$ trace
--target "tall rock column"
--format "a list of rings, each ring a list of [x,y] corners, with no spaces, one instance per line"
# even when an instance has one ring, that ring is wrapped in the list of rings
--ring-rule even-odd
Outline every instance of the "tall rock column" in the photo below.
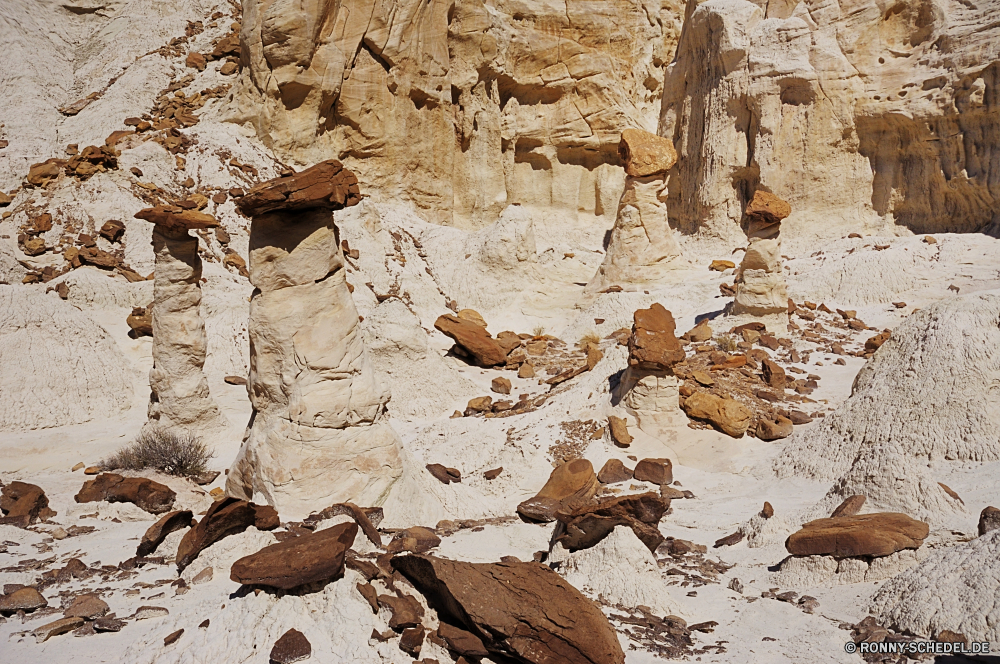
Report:
[[[654,283],[661,279],[665,271],[682,267],[680,247],[669,224],[665,200],[667,171],[677,162],[677,154],[670,140],[642,130],[629,128],[623,131],[619,145],[619,154],[624,162],[627,178],[604,261],[588,285],[586,292],[592,294],[614,285]]]
[[[736,294],[730,312],[733,316],[746,317],[763,322],[771,333],[783,334],[787,332],[787,289],[782,267],[779,233],[781,220],[790,215],[791,209],[787,202],[767,192],[758,189],[745,210],[745,220],[749,243],[742,262],[736,274]]]
[[[215,228],[220,223],[210,215],[173,206],[157,206],[139,211],[134,217],[155,223],[152,239],[155,264],[154,296],[152,312],[153,346],[153,367],[149,373],[151,393],[148,411],[149,424],[183,428],[197,434],[217,432],[229,425],[211,396],[203,369],[206,357],[207,341],[204,322],[200,314],[202,262],[198,252],[198,238],[190,235],[189,229]]]
[[[335,160],[320,163],[300,173],[258,184],[237,202],[241,210],[252,218],[250,237],[250,278],[254,287],[249,317],[250,358],[249,395],[254,409],[245,441],[228,475],[227,493],[247,500],[262,497],[288,518],[298,518],[332,503],[350,501],[365,505],[381,504],[402,471],[400,440],[386,419],[390,391],[377,380],[360,334],[358,314],[346,284],[344,258],[331,211],[356,204],[360,199],[356,177]]]

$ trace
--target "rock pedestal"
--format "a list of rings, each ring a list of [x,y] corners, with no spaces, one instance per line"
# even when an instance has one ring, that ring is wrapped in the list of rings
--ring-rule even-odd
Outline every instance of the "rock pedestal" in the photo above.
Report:
[[[736,294],[729,315],[764,322],[771,334],[782,334],[786,333],[788,298],[786,284],[782,270],[781,251],[779,237],[780,221],[790,213],[790,206],[778,197],[763,191],[757,191],[746,209],[746,227],[749,243],[742,262],[736,274]]]
[[[379,506],[402,471],[399,439],[387,421],[386,405],[391,392],[377,380],[359,331],[359,318],[345,280],[345,263],[331,211],[358,203],[359,197],[355,176],[332,159],[292,176],[275,179],[253,187],[237,204],[252,220],[250,236],[250,279],[256,289],[252,297],[248,329],[251,349],[248,391],[254,410],[243,445],[228,475],[227,488],[229,495],[249,500],[262,497],[286,518],[301,518],[332,503],[347,502]]]
[[[189,229],[212,228],[218,226],[218,221],[210,215],[173,206],[158,206],[139,211],[134,217],[155,223],[152,240],[155,260],[154,297],[152,311],[153,349],[153,367],[150,371],[151,396],[148,411],[149,423],[167,427],[181,427],[199,435],[225,428],[229,424],[210,395],[207,379],[203,371],[207,349],[207,340],[204,323],[200,313],[202,264],[198,251],[198,239],[189,235]]]
[[[682,266],[680,247],[668,223],[666,200],[666,173],[677,162],[677,154],[670,140],[638,129],[625,129],[619,144],[619,153],[626,166],[626,179],[605,259],[598,271],[586,288],[588,293],[596,293],[610,286],[658,282],[666,271]]]

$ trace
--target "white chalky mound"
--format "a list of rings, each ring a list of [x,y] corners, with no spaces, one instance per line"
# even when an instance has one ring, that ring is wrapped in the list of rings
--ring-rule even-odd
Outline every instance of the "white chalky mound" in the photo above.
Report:
[[[800,475],[831,480],[846,474],[865,447],[895,453],[906,459],[982,461],[1000,460],[1000,328],[1000,293],[993,291],[954,297],[934,304],[914,314],[901,324],[856,377],[851,397],[821,423],[797,434],[774,464],[779,476]]]
[[[1000,554],[1000,529],[965,543],[936,552],[920,564],[888,581],[874,596],[869,611],[886,624],[918,635],[932,637],[945,629],[963,634],[971,641],[1000,642]]]
[[[29,430],[86,422],[96,417],[110,417],[129,408],[132,397],[132,370],[116,344],[107,333],[82,312],[53,294],[45,295],[41,290],[17,286],[0,285],[0,431]]]

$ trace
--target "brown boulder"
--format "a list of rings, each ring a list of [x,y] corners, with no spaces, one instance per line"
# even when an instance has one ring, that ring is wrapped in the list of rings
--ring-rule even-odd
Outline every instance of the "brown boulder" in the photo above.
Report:
[[[634,472],[634,480],[649,482],[658,485],[670,484],[673,480],[672,471],[672,462],[667,458],[647,458],[641,460],[636,466]]]
[[[45,242],[42,238],[34,237],[26,239],[23,243],[22,249],[25,254],[29,256],[38,256],[45,253],[47,249]]]
[[[454,340],[456,344],[474,358],[477,364],[486,367],[494,366],[506,363],[506,354],[498,342],[492,338],[485,328],[473,322],[461,319],[452,315],[442,315],[435,322],[435,328]]]
[[[772,238],[778,235],[779,227],[782,220],[790,215],[791,208],[789,203],[773,194],[762,190],[757,190],[745,210],[747,221],[747,233],[749,238]]]
[[[137,477],[125,477],[111,473],[103,473],[90,480],[86,481],[80,491],[75,497],[76,503],[83,503],[101,501],[114,502],[129,502],[150,513],[161,514],[170,510],[176,497],[175,492],[165,485],[158,483],[147,478]]]
[[[620,447],[628,447],[634,439],[629,433],[625,419],[617,416],[608,416],[608,423],[612,440]]]
[[[46,641],[51,637],[60,635],[81,627],[85,622],[82,618],[76,617],[69,617],[60,619],[35,628],[32,633],[36,638],[36,643],[41,643]]]
[[[379,507],[371,508],[361,508],[353,503],[348,502],[335,504],[317,513],[311,514],[302,521],[307,528],[313,528],[321,521],[342,515],[348,516],[354,520],[370,542],[378,547],[382,546],[381,536],[376,528],[384,516],[383,509]],[[260,529],[259,525],[255,526]]]
[[[563,526],[562,532],[553,539],[572,551],[592,547],[609,535],[616,526],[622,525],[630,527],[638,538],[653,552],[664,539],[656,526],[671,503],[656,493],[648,492],[643,494],[623,496],[606,499],[595,505],[587,505],[571,512],[557,512],[556,516]]]
[[[866,501],[866,497],[862,495],[853,495],[844,500],[832,513],[830,518],[845,517],[851,517],[858,514]]]
[[[865,345],[865,351],[873,352],[877,350],[890,338],[891,334],[889,331],[884,331],[866,340]]]
[[[346,552],[352,545],[358,530],[357,524],[348,522],[268,546],[256,553],[237,560],[231,568],[231,580],[246,585],[261,585],[287,590],[307,584],[339,578],[344,570]]]
[[[769,386],[775,388],[784,388],[786,381],[786,375],[783,368],[772,360],[768,358],[762,361],[762,372],[765,383]]]
[[[183,571],[198,555],[201,551],[224,538],[244,531],[251,526],[264,530],[270,530],[278,526],[279,522],[276,511],[272,507],[264,506],[233,498],[224,498],[213,503],[199,523],[186,533],[180,542],[176,556],[178,570]]]
[[[697,392],[682,402],[682,408],[689,417],[707,421],[724,433],[733,437],[739,438],[745,433],[751,422],[751,411],[741,403],[732,399],[723,398],[704,392]]]
[[[527,521],[548,522],[555,520],[557,510],[571,510],[590,501],[599,488],[600,484],[589,460],[577,459],[563,464],[553,470],[547,482],[535,496],[519,504],[517,508],[518,514]]]
[[[675,364],[685,359],[685,353],[674,334],[675,324],[672,314],[657,302],[648,309],[639,309],[634,312],[634,323],[628,343],[630,366],[653,371],[667,371]]]
[[[446,643],[449,650],[460,656],[482,658],[489,654],[480,638],[470,632],[442,621],[437,631],[437,636]]]
[[[710,262],[709,270],[722,272],[728,269],[732,269],[736,267],[736,265],[733,261],[721,259],[717,259]]]
[[[295,629],[289,629],[276,641],[269,654],[269,662],[276,664],[292,664],[309,658],[312,652],[310,643],[303,633]]]
[[[79,250],[77,256],[82,263],[106,269],[113,269],[119,265],[119,259],[113,254],[99,249],[95,247],[86,247]]]
[[[11,523],[15,523],[14,519],[23,521],[25,527],[34,521],[47,519],[57,514],[48,507],[48,500],[43,490],[37,485],[16,481],[3,486],[0,490],[0,510]]]
[[[35,186],[45,186],[58,177],[62,169],[67,164],[66,160],[53,158],[44,162],[31,165],[28,174],[26,178],[28,183]]]
[[[597,476],[599,481],[604,484],[610,484],[630,480],[633,476],[633,471],[628,468],[619,459],[609,459],[604,465]]]
[[[297,210],[320,208],[335,210],[354,205],[360,201],[360,192],[356,176],[336,160],[326,160],[300,172],[270,180],[256,185],[235,202],[237,206],[245,215],[252,217],[279,210]]]
[[[0,595],[0,614],[9,615],[20,611],[31,612],[44,607],[48,605],[47,601],[36,588],[27,586],[6,594]]]
[[[441,543],[441,540],[431,529],[419,526],[414,526],[401,531],[397,533],[389,544],[386,549],[390,553],[400,553],[405,552],[424,553],[437,546]]]
[[[109,610],[109,605],[95,593],[87,593],[75,597],[73,601],[63,612],[65,617],[79,617],[89,621],[104,616]]]
[[[683,335],[681,339],[691,342],[703,342],[711,340],[713,336],[713,331],[709,323],[709,319],[704,319],[694,327]]]
[[[378,605],[388,608],[392,614],[388,624],[389,628],[397,631],[418,626],[424,616],[424,610],[420,603],[413,597],[408,595],[399,596],[385,595],[378,595]]]
[[[512,387],[510,380],[503,377],[497,377],[491,380],[491,390],[499,394],[509,395]]]
[[[156,224],[172,231],[185,231],[193,229],[205,229],[218,227],[220,223],[214,216],[191,209],[170,205],[160,205],[150,208],[145,208],[136,213],[133,217]]]
[[[624,664],[624,655],[614,630],[599,608],[553,571],[537,563],[504,562],[479,564],[440,559],[429,556],[411,555],[393,558],[392,566],[409,580],[421,592],[443,621],[469,631],[481,640],[488,651],[531,664]]]
[[[122,221],[115,220],[106,221],[99,230],[99,234],[112,243],[118,242],[124,234],[126,229]]]
[[[441,464],[433,463],[435,464],[427,464],[425,467],[431,475],[444,484],[449,484],[453,482],[461,483],[461,474],[459,470],[452,468],[448,468]]]
[[[191,510],[180,510],[167,513],[146,530],[136,550],[136,556],[141,557],[151,555],[170,533],[191,526],[192,514]]]
[[[624,163],[627,175],[634,177],[644,177],[660,173],[665,173],[672,168],[677,161],[678,156],[673,144],[669,139],[660,136],[640,129],[628,128],[622,131],[618,149],[619,155]]]
[[[830,555],[838,558],[864,556],[880,557],[889,555],[903,549],[917,549],[929,533],[929,525],[900,513],[877,513],[849,517],[827,518],[811,521],[803,525],[802,529],[790,535],[786,541],[786,549],[793,555],[801,556],[816,555]]]
[[[978,524],[978,533],[980,536],[984,535],[988,532],[995,530],[1000,529],[1000,510],[995,507],[989,506],[982,510]]]
[[[793,425],[792,420],[778,414],[774,419],[761,418],[758,423],[756,434],[757,438],[764,441],[770,441],[782,439],[791,435],[793,431]]]
[[[187,67],[194,68],[199,71],[204,71],[207,65],[205,56],[200,53],[191,50],[186,57],[185,64]]]
[[[134,334],[135,337],[148,336],[152,336],[152,304],[146,307],[139,307],[133,308],[132,313],[126,319],[127,324]]]

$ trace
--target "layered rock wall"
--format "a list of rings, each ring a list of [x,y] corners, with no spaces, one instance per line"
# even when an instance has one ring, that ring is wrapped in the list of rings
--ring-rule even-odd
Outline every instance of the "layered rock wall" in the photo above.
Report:
[[[563,4],[469,0],[348,0],[246,1],[241,38],[243,72],[236,96],[237,118],[253,122],[260,137],[287,159],[308,163],[335,156],[356,172],[366,191],[414,203],[429,220],[477,229],[494,222],[507,205],[516,203],[560,210],[569,214],[614,215],[624,179],[616,149],[623,127],[654,128],[664,69],[672,56],[680,26],[679,3],[669,0],[644,3],[622,0],[598,3],[574,1]]]
[[[747,202],[759,185],[790,202],[795,211],[786,224],[787,234],[838,237],[846,230],[864,230],[895,223],[917,232],[997,230],[996,200],[1000,193],[1000,136],[987,118],[996,116],[1000,95],[1000,25],[985,18],[1000,11],[1000,2],[966,3],[924,0],[881,3],[869,0],[842,6],[817,0],[754,4],[745,0],[691,0],[676,59],[667,69],[658,134],[672,139],[681,156],[670,180],[669,216],[686,233],[700,232],[738,243],[738,225]]]

